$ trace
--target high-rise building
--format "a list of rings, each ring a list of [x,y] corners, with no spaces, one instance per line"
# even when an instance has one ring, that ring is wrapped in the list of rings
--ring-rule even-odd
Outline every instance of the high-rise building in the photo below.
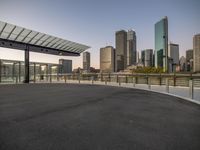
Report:
[[[155,24],[155,67],[162,67],[164,72],[167,72],[168,70],[168,19],[169,18],[165,17],[164,18]]]
[[[180,63],[180,71],[184,72],[185,70],[186,72],[186,58],[183,56],[182,55],[179,61]]]
[[[171,72],[175,72],[177,67],[179,64],[179,45],[177,44],[170,43],[168,47],[168,54],[169,60],[172,60],[168,62],[168,71]]]
[[[59,73],[72,73],[72,60],[60,59],[59,60],[60,68],[59,69]]]
[[[84,52],[83,55],[83,71],[85,72],[89,72],[90,70],[90,53],[88,52]]]
[[[145,49],[147,50],[142,50],[141,53],[141,58],[142,62],[145,67],[153,67],[153,50],[151,49]]]
[[[136,35],[135,31],[131,30],[128,30],[127,35],[127,66],[134,65],[136,64],[136,60],[137,56],[135,55],[137,55],[136,46]]]
[[[193,49],[190,49],[186,51],[186,61],[191,61],[189,60],[193,59]]]
[[[117,31],[116,34],[116,44],[115,59],[115,71],[118,72],[125,69],[127,65],[127,32],[123,30],[119,30],[121,31]]]
[[[193,49],[190,49],[186,51],[186,59],[187,67],[187,71],[192,71],[193,69]]]
[[[139,63],[140,57],[139,56],[139,52],[137,52],[137,63]]]
[[[200,72],[200,34],[198,34],[194,36],[193,39],[193,63],[194,67],[193,65],[193,71],[196,72]]]
[[[106,46],[108,47],[100,48],[100,71],[102,72],[111,73],[115,71],[114,68],[115,70],[115,49],[111,46]]]

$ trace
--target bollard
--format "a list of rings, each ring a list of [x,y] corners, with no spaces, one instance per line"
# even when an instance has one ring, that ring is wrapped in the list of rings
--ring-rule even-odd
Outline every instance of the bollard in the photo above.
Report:
[[[121,86],[121,81],[119,76],[118,78],[119,86]]]
[[[194,97],[194,91],[193,80],[189,80],[189,95],[192,100]]]
[[[169,93],[169,80],[170,79],[166,78],[166,93]]]
[[[107,85],[107,78],[105,78],[105,85]]]
[[[133,79],[133,87],[135,87],[136,80],[134,76]]]

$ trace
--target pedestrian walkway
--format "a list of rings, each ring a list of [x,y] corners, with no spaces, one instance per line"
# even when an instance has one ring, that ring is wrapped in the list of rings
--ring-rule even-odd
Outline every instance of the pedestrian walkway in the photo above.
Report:
[[[137,150],[200,150],[200,134],[199,130],[200,120],[200,105],[172,96],[143,90],[128,88],[109,86],[82,84],[49,84],[43,83],[41,84],[26,84],[4,85],[0,85],[0,149],[3,150],[66,150],[64,149],[75,150],[83,149],[90,150],[128,150],[132,149]]]

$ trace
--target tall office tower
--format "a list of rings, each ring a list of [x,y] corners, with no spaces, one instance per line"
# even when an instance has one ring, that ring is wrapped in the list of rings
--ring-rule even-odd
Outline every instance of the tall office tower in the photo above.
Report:
[[[193,69],[193,49],[190,49],[186,51],[186,59],[187,67],[187,71],[192,71]]]
[[[169,18],[165,17],[164,18],[155,24],[155,67],[162,67],[164,72],[167,72],[168,70],[168,19]]]
[[[200,34],[198,34],[194,36],[193,39],[193,63],[194,67],[193,65],[193,71],[196,72],[200,72]]]
[[[142,50],[141,53],[141,58],[142,62],[145,67],[152,67],[153,65],[153,50],[151,49],[145,49],[147,50]]]
[[[170,43],[168,47],[169,49],[168,50],[168,54],[169,60],[172,60],[170,61],[169,61],[168,66],[169,64],[168,68],[168,71],[171,72],[175,72],[176,70],[176,68],[179,64],[179,45],[177,44]]]
[[[123,30],[119,30],[121,31],[117,31],[116,34],[116,44],[115,59],[115,71],[118,72],[125,69],[127,65],[127,32]]]
[[[185,70],[186,72],[186,58],[183,56],[182,55],[179,61],[180,63],[180,71],[184,72]]]
[[[115,70],[115,49],[111,46],[106,46],[108,47],[100,48],[100,71],[104,73],[104,72],[108,73],[111,73],[115,71],[114,68]]]
[[[136,64],[137,53],[136,48],[136,35],[135,31],[131,30],[128,30],[127,35],[127,66],[134,65]]]
[[[59,67],[59,73],[72,73],[72,60],[60,59],[59,60],[60,69]]]
[[[90,72],[90,53],[88,52],[84,52],[83,55],[83,71],[86,72]]]

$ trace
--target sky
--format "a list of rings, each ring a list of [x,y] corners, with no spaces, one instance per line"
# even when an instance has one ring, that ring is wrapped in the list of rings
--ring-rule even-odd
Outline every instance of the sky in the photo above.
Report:
[[[193,36],[198,33],[200,33],[200,0],[53,0],[0,0],[0,20],[3,21],[30,29],[55,36],[90,46],[88,50],[91,54],[91,66],[99,69],[99,48],[110,45],[115,47],[115,32],[122,29],[126,30],[131,29],[135,30],[137,38],[137,51],[140,51],[144,49],[154,49],[154,24],[165,16],[168,16],[169,28],[169,41],[180,45],[179,46],[180,56],[185,56],[185,50],[193,48]],[[59,58],[66,59],[73,59],[73,68],[82,67],[82,55],[79,57],[57,56],[31,52],[29,60],[37,62],[58,63]],[[24,55],[23,51],[10,49],[0,48],[0,59],[24,60]]]

